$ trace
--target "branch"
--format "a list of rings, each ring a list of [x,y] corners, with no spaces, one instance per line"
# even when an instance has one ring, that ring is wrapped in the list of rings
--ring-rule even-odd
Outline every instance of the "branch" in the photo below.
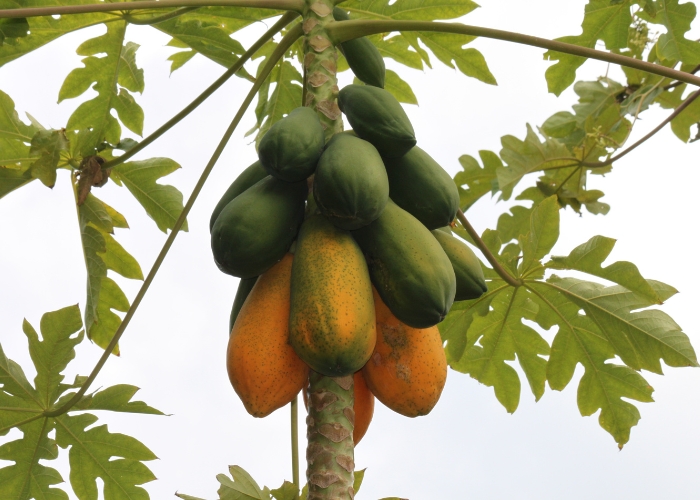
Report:
[[[441,23],[428,21],[376,20],[351,20],[351,21],[330,22],[326,29],[332,41],[336,44],[363,36],[396,31],[419,31],[453,33],[495,39],[528,45],[587,58],[600,60],[644,71],[688,83],[700,87],[700,78],[691,74],[629,57],[557,41],[522,34],[513,32],[455,23]]]
[[[515,278],[502,266],[469,222],[466,217],[463,211],[460,208],[457,213],[457,217],[473,240],[476,245],[486,258],[498,275],[508,284],[514,287],[518,287],[522,285],[522,281]]]
[[[209,175],[228,142],[263,83],[277,63],[291,46],[302,34],[301,24],[294,27],[285,35],[269,58],[225,133],[202,173],[184,207],[146,278],[115,334],[91,373],[75,395],[63,405],[57,409],[44,412],[42,416],[55,417],[68,412],[83,396],[89,388],[110,356],[138,307],[165,258]]]
[[[589,168],[599,168],[606,167],[623,157],[645,142],[666,126],[670,122],[684,110],[696,99],[700,96],[700,90],[697,90],[692,94],[671,114],[650,132],[629,147],[624,150],[617,155],[602,162],[592,162],[594,163],[581,162],[580,165]]]
[[[129,14],[125,14],[122,16],[124,20],[133,25],[151,25],[160,23],[182,15],[200,8],[201,7],[184,7],[156,17],[146,18],[136,18]]]
[[[247,7],[302,12],[305,4],[303,0],[164,0],[160,1],[154,0],[113,3],[101,3],[65,6],[39,7],[8,9],[0,9],[0,18],[19,18],[73,14],[79,14],[105,12],[128,11],[148,9],[164,9],[178,7],[211,7],[216,6],[239,7]]]
[[[665,86],[663,90],[669,90],[676,87],[681,85],[684,82],[675,81],[677,82],[673,82],[670,84]],[[689,72],[692,74],[696,74],[699,70],[700,72],[700,65],[698,65],[691,71]]]
[[[228,70],[186,107],[155,131],[135,146],[127,151],[123,154],[103,164],[102,169],[111,168],[129,159],[152,143],[187,116],[226,82],[232,76],[271,38],[283,28],[289,24],[297,15],[294,11],[286,13],[241,56]]]

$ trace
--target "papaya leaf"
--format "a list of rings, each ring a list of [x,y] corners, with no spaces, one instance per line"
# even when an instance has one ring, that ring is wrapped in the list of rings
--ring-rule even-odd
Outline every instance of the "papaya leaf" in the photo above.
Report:
[[[528,200],[534,202],[532,207],[526,207],[522,205],[514,205],[509,211],[498,217],[497,228],[498,233],[504,242],[509,242],[513,240],[518,240],[530,231],[530,217],[534,207],[545,199],[545,196],[540,189],[533,187],[529,187],[514,199],[519,200]]]
[[[224,474],[217,475],[217,479],[221,485],[218,491],[220,500],[270,500],[269,490],[267,493],[263,491],[249,474],[242,468],[234,465],[229,467],[229,472],[233,480]]]
[[[67,15],[56,18],[49,16],[26,18],[29,33],[25,36],[17,38],[6,38],[0,46],[0,66],[20,57],[68,33],[98,24],[105,21],[114,21],[115,17],[111,14],[103,13],[93,13],[89,14]],[[8,9],[46,6],[44,0],[0,0],[0,9]],[[94,0],[52,0],[50,5],[59,6],[93,4]]]
[[[102,142],[117,144],[121,137],[121,128],[119,121],[130,130],[137,134],[142,135],[144,114],[142,109],[136,102],[130,92],[143,92],[144,86],[143,71],[136,66],[135,55],[138,45],[131,42],[124,44],[126,23],[116,22],[107,24],[107,33],[84,42],[77,49],[77,54],[87,56],[82,61],[84,66],[73,70],[66,78],[59,92],[59,101],[79,97],[92,87],[98,93],[96,97],[80,104],[70,117],[66,128],[70,130],[92,130],[92,147],[96,149]],[[112,110],[116,110],[119,120],[110,114]],[[97,55],[103,53],[108,54],[102,58]]]
[[[143,279],[141,268],[137,262],[112,236],[115,227],[127,227],[126,222],[122,215],[90,193],[83,204],[78,207],[80,231],[86,263],[87,277],[87,296],[85,312],[85,323],[88,337],[102,348],[106,348],[122,320],[113,310],[125,312],[129,309],[129,301],[116,283],[106,275],[109,269],[131,279]],[[119,350],[116,346],[114,354],[119,354]]]
[[[58,167],[61,156],[61,152],[68,150],[68,141],[64,130],[41,130],[34,135],[31,142],[30,151],[30,155],[40,157],[31,164],[30,171],[33,178],[37,178],[47,187],[52,188],[55,184],[57,176],[56,170]]]
[[[579,271],[608,280],[623,286],[629,290],[658,304],[663,302],[654,288],[643,278],[634,264],[624,261],[619,261],[603,268],[602,263],[606,260],[613,249],[616,240],[600,236],[595,236],[587,242],[577,247],[567,257],[552,256],[551,261],[545,266],[551,269],[564,270],[574,270]]]
[[[275,500],[297,500],[299,493],[299,489],[292,483],[288,481],[284,481],[284,483],[279,488],[271,490],[270,492],[272,496]],[[355,472],[357,478],[358,472]]]
[[[530,298],[526,291],[508,287],[497,293],[490,301],[490,310],[484,315],[475,316],[469,328],[467,336],[467,347],[459,360],[451,363],[451,367],[459,372],[466,373],[480,382],[494,388],[497,398],[510,414],[518,408],[520,394],[520,381],[517,373],[507,362],[517,359],[527,378],[533,393],[538,401],[544,392],[545,384],[546,360],[540,356],[549,354],[549,345],[536,331],[522,322],[523,319],[534,320],[538,311],[538,306]]]
[[[35,179],[30,171],[30,167],[37,159],[30,152],[32,138],[44,129],[33,123],[27,125],[20,119],[16,111],[14,101],[5,93],[0,90],[0,198]]]
[[[22,328],[28,340],[30,356],[37,374],[32,386],[19,365],[6,357],[0,345],[0,435],[4,435],[11,427],[17,427],[22,433],[22,438],[4,443],[0,448],[0,459],[13,462],[0,469],[0,498],[22,500],[41,498],[56,500],[68,500],[68,494],[54,485],[65,482],[59,472],[44,462],[58,458],[59,448],[70,447],[69,455],[71,485],[78,498],[97,498],[97,488],[93,478],[100,477],[104,482],[104,498],[145,498],[145,492],[137,486],[153,479],[152,473],[140,462],[156,458],[145,446],[133,438],[108,432],[105,424],[84,430],[98,420],[95,415],[84,413],[74,417],[66,414],[53,418],[41,416],[42,411],[56,408],[73,395],[73,390],[83,383],[85,377],[76,377],[74,384],[65,383],[63,372],[75,355],[75,347],[84,338],[80,309],[76,305],[43,314],[40,324],[41,335],[25,320]],[[138,413],[163,414],[144,403],[130,400],[138,388],[126,385],[117,385],[82,398],[70,411],[82,411],[90,409]],[[115,461],[112,457],[124,457]],[[54,430],[56,438],[50,437]],[[26,421],[34,415],[34,420]]]
[[[389,0],[349,0],[342,3],[342,9],[350,11],[352,18],[369,18],[419,20],[453,19],[461,17],[475,10],[478,6],[475,2],[468,0],[404,0],[397,2]]]
[[[678,0],[666,0],[662,2],[656,2],[657,11],[654,21],[665,26],[667,32],[660,35],[656,48],[656,54],[661,60],[678,61],[693,65],[700,63],[700,42],[685,38],[685,34],[691,29],[691,23],[695,18],[697,11],[694,2],[686,2],[680,5]]]
[[[481,150],[479,154],[483,167],[481,167],[476,159],[469,155],[463,155],[458,159],[463,169],[455,175],[454,180],[457,185],[460,196],[460,206],[464,212],[483,196],[489,192],[493,195],[499,190],[497,176],[498,169],[503,168],[503,164],[498,156],[491,151]]]
[[[653,402],[651,395],[653,390],[640,374],[626,366],[607,363],[615,355],[615,351],[594,321],[586,315],[580,314],[580,307],[555,289],[542,282],[527,283],[527,289],[533,292],[534,299],[539,305],[537,323],[548,330],[555,324],[559,329],[552,343],[550,356],[547,366],[547,380],[552,389],[563,390],[569,383],[579,362],[584,368],[584,374],[579,384],[577,402],[581,416],[590,416],[600,409],[599,424],[609,432],[620,446],[628,442],[631,428],[638,423],[640,416],[638,409],[624,399],[630,399],[642,402]],[[578,281],[582,285],[587,282]]]
[[[0,19],[0,46],[2,46],[7,39],[15,39],[25,37],[28,35],[29,29],[29,24],[26,18],[10,18],[8,19]]]
[[[65,414],[56,418],[56,442],[63,449],[69,448],[70,478],[72,489],[79,498],[97,499],[98,495],[97,478],[101,479],[104,485],[104,498],[147,498],[147,493],[139,486],[156,479],[153,474],[143,462],[153,460],[157,458],[147,447],[134,438],[121,434],[108,432],[107,425],[100,425],[86,429],[99,419],[90,413],[73,416]]]
[[[662,373],[660,360],[673,367],[698,366],[696,355],[687,336],[675,322],[665,313],[657,309],[645,309],[655,303],[620,286],[605,287],[599,284],[568,278],[560,278],[554,275],[547,280],[548,286],[554,288],[585,311],[586,316],[597,325],[625,364],[635,370],[644,369],[658,374]],[[666,300],[677,292],[674,288],[648,279],[649,285],[655,288],[662,300]]]
[[[184,500],[205,500],[198,497],[196,497],[189,495],[177,492],[176,491],[175,496]]]
[[[359,491],[365,476],[366,468],[365,469],[359,470],[354,471],[354,476],[353,489],[356,495]]]
[[[522,260],[520,266],[520,275],[524,274],[537,266],[541,266],[540,262],[551,250],[559,237],[559,206],[556,196],[551,196],[544,200],[533,208],[530,217],[530,231],[519,238],[520,245],[522,249]]]
[[[618,2],[610,2],[610,0],[589,0],[585,10],[581,35],[558,38],[557,40],[585,47],[594,48],[597,41],[601,39],[609,50],[627,47],[628,31],[632,21],[630,0],[625,0]],[[547,51],[544,55],[545,60],[559,61],[547,69],[545,75],[550,92],[559,95],[574,82],[577,68],[585,62],[586,58],[552,51]]]
[[[384,38],[381,35],[369,37],[373,43],[377,48],[382,56],[393,59],[397,62],[410,68],[422,70],[424,68],[423,61],[419,53],[414,50],[405,37],[401,36],[392,36],[388,38]]]
[[[122,182],[131,193],[140,203],[162,232],[167,232],[167,229],[172,229],[183,208],[183,194],[173,186],[160,184],[157,180],[179,169],[180,165],[168,158],[152,158],[152,159],[122,163],[112,169],[112,178],[121,185]],[[182,227],[183,232],[188,230],[187,222]]]
[[[456,68],[467,76],[475,78],[485,83],[493,85],[497,84],[495,77],[491,73],[483,56],[477,49],[469,48],[464,49],[464,45],[474,40],[474,37],[456,34],[452,34],[431,32],[419,32],[420,39],[442,63],[452,68]]]
[[[503,148],[499,154],[506,166],[501,168],[497,168],[497,175],[499,186],[502,192],[502,198],[506,200],[510,198],[515,187],[525,175],[537,171],[571,165],[575,159],[567,147],[556,139],[546,138],[542,142],[532,127],[528,123],[526,138],[522,140],[510,135],[504,136],[501,140]]]
[[[391,70],[386,70],[385,83],[385,89],[391,93],[400,102],[410,104],[418,105],[418,100],[409,84],[405,81],[395,72]]]
[[[678,138],[684,142],[688,142],[691,141],[691,128],[700,122],[700,99],[698,99],[689,104],[685,110],[674,118],[671,122],[671,128],[673,132]],[[692,140],[696,140],[696,138],[692,138]],[[681,103],[678,103],[675,107]]]

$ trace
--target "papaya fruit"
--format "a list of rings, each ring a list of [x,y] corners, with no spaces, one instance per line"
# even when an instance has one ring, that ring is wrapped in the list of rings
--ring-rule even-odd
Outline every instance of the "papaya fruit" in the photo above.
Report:
[[[241,279],[239,283],[232,307],[230,315],[228,332],[231,333],[237,317],[242,306],[257,280],[258,276],[246,279]]]
[[[449,311],[454,299],[456,286],[455,275],[451,263],[440,245],[430,232],[416,219],[390,200],[381,216],[370,224],[354,231],[353,236],[365,255],[372,281],[382,299],[397,318],[413,328],[426,328],[441,322]]]
[[[366,84],[381,88],[384,88],[385,76],[385,64],[382,56],[376,46],[367,37],[360,37],[355,39],[344,42],[340,44],[340,49],[345,57],[354,75],[360,80]],[[340,8],[335,7],[333,11],[334,20],[337,21],[349,20],[350,18],[347,12]]]
[[[368,387],[378,400],[397,413],[410,417],[414,417],[428,414],[438,401],[446,381],[447,371],[446,358],[438,328],[434,326],[424,329],[412,328],[398,320],[383,302],[375,289],[374,294],[377,328],[377,340],[374,352],[362,371]]]
[[[362,371],[358,371],[353,375],[354,385],[354,416],[353,441],[355,446],[359,443],[366,433],[373,417],[375,398],[369,389],[363,376]],[[308,412],[308,396],[307,389],[302,391],[305,406]]]
[[[210,220],[209,228],[211,232],[216,219],[225,206],[236,197],[259,181],[268,176],[267,172],[263,169],[260,162],[257,161],[248,167],[234,180],[215,207],[212,213]]]
[[[447,172],[431,157],[424,151],[416,146],[399,158],[385,160],[390,189],[390,197],[396,204],[411,214],[431,230],[450,224],[454,219],[459,208],[459,193],[456,184]]]
[[[230,336],[227,351],[227,370],[231,384],[248,412],[255,417],[263,417],[290,402],[307,383],[309,372],[308,367],[297,355],[288,342],[288,325],[290,305],[290,283],[293,258],[292,254],[286,254],[281,261],[259,277],[241,309]]]
[[[383,89],[365,85],[348,85],[339,91],[338,104],[341,110],[346,116],[355,133],[361,138],[371,143],[378,150],[382,157],[389,158],[398,158],[407,153],[416,143],[414,130],[406,114],[401,105],[391,93]]]
[[[307,107],[298,107],[292,111],[285,117],[273,124],[260,141],[258,151],[258,155],[263,168],[271,175],[279,179],[289,182],[296,182],[304,180],[314,172],[316,165],[325,145],[325,135],[323,127],[315,111]]]
[[[482,295],[487,291],[487,287],[481,263],[470,247],[453,236],[442,230],[438,229],[432,231],[433,235],[439,243],[452,264],[456,279],[456,288],[455,301],[476,299]]]
[[[314,198],[321,213],[325,216],[337,227],[347,230],[353,230],[370,223],[380,215],[389,199],[389,185],[385,167],[377,150],[368,142],[348,134],[337,134],[329,142],[319,160],[314,178]]]
[[[211,242],[215,262],[222,272],[245,279],[260,275],[281,259],[290,247],[303,220],[308,187],[306,182],[288,183],[269,176],[245,191],[226,205],[217,218],[212,229]]]
[[[361,250],[348,232],[335,227],[323,216],[317,215],[309,218],[302,225],[296,246],[291,285],[290,333],[289,340],[296,353],[314,370],[326,376],[336,377],[349,375],[359,370],[367,361],[373,350],[376,337],[372,294],[369,274]]]

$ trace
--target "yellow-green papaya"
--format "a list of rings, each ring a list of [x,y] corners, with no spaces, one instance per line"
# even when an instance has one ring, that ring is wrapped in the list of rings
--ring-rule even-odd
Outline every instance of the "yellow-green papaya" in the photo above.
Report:
[[[385,76],[385,64],[382,56],[376,46],[367,37],[360,37],[355,39],[344,42],[340,44],[340,48],[348,63],[354,75],[360,80],[366,84],[381,88],[384,88]],[[336,6],[333,11],[334,20],[338,21],[349,20],[350,18],[346,11]]]
[[[236,197],[259,181],[268,176],[267,172],[263,168],[260,162],[256,161],[248,167],[236,178],[223,195],[217,204],[212,213],[209,226],[211,232],[216,219],[225,206]]]

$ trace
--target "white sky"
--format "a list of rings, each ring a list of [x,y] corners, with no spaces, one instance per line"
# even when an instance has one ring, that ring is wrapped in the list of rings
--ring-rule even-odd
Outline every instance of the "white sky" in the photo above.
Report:
[[[416,500],[443,498],[497,499],[694,498],[700,487],[700,435],[696,416],[700,407],[700,371],[668,368],[666,377],[643,374],[655,388],[655,404],[638,404],[643,417],[623,452],[597,423],[597,417],[580,418],[575,402],[580,370],[563,394],[549,390],[537,405],[529,392],[523,392],[518,412],[508,416],[489,388],[451,370],[441,401],[429,416],[409,420],[378,404],[370,429],[356,451],[357,469],[369,468],[359,499],[399,496]],[[122,358],[109,360],[93,388],[121,383],[138,385],[141,399],[173,416],[165,417],[101,413],[112,432],[131,434],[151,448],[161,459],[148,464],[160,480],[145,486],[153,498],[171,498],[178,491],[210,499],[216,498],[216,475],[234,463],[247,469],[259,483],[274,488],[291,477],[288,407],[261,421],[247,415],[227,381],[224,359],[229,311],[238,281],[217,271],[210,253],[208,223],[211,210],[233,178],[256,158],[253,146],[242,136],[254,121],[250,112],[229,144],[189,218],[190,232],[180,235],[121,343]],[[633,260],[645,276],[667,282],[681,291],[664,307],[698,346],[697,237],[697,145],[684,145],[667,130],[617,164],[613,174],[590,180],[591,187],[603,189],[612,208],[607,217],[562,213],[562,235],[554,253],[565,254],[597,233],[619,239],[611,260]],[[458,156],[488,149],[498,152],[501,135],[525,136],[525,123],[539,124],[556,111],[569,109],[575,97],[570,89],[559,100],[545,91],[543,50],[479,39],[472,45],[482,50],[500,86],[490,87],[439,65],[425,73],[388,64],[412,84],[421,106],[407,108],[420,144],[452,174],[459,170]],[[33,377],[21,324],[25,316],[37,329],[41,313],[85,301],[84,266],[68,173],[62,170],[52,192],[36,181],[0,200],[2,247],[0,262],[0,344]],[[81,63],[74,51],[81,40],[101,32],[98,28],[66,37],[0,69],[0,88],[14,98],[21,115],[28,111],[45,126],[59,128],[79,103],[75,99],[55,105],[62,78]],[[199,56],[169,78],[167,38],[148,28],[129,27],[129,37],[142,45],[136,60],[146,71],[146,91],[136,98],[145,110],[147,135],[185,105],[224,70]],[[184,167],[166,180],[188,194],[250,84],[235,78],[204,105],[139,157],[169,156]],[[579,32],[584,0],[488,1],[465,22],[553,38]],[[132,229],[116,231],[116,238],[138,259],[146,273],[165,238],[125,189],[111,183],[94,193],[124,214]],[[492,226],[508,205],[484,199],[468,213],[478,231]],[[85,340],[68,371],[68,378],[89,372],[102,351]],[[655,109],[645,113],[630,143],[662,120],[666,113]],[[591,80],[606,71],[606,64],[591,62],[578,74]],[[119,279],[120,284],[132,299],[140,283]],[[68,479],[66,453],[57,468]],[[250,35],[262,33],[264,26],[257,26]]]

